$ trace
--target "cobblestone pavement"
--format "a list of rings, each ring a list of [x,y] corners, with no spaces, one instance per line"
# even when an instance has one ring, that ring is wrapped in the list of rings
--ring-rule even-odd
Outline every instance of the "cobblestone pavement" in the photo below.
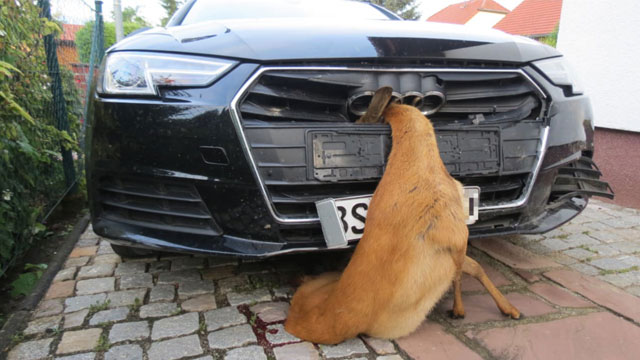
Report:
[[[335,346],[320,346],[299,340],[284,331],[283,324],[295,281],[301,274],[341,268],[348,260],[348,254],[335,253],[285,257],[254,262],[220,258],[166,255],[123,260],[113,252],[108,242],[101,239],[89,229],[84,233],[23,332],[15,336],[16,341],[8,353],[8,359],[180,359],[365,359],[374,360],[421,359],[635,359],[640,351],[640,235],[640,217],[637,211],[593,201],[583,215],[561,228],[543,236],[515,236],[507,238],[472,240],[469,254],[482,263],[489,276],[507,297],[525,316],[520,320],[510,320],[499,313],[489,296],[475,280],[465,277],[463,285],[466,318],[455,320],[446,315],[452,304],[450,293],[443,299],[415,333],[395,341],[360,337]]]

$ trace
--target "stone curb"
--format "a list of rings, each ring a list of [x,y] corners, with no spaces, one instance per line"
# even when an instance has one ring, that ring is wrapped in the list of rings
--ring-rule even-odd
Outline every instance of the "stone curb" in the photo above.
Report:
[[[52,258],[47,268],[30,294],[22,302],[18,311],[10,316],[0,331],[0,360],[5,360],[12,342],[11,338],[15,334],[24,329],[31,315],[31,311],[35,308],[46,293],[50,286],[53,279],[67,259],[81,235],[86,229],[89,222],[89,215],[87,214],[80,218],[75,225],[72,231],[67,236],[64,242],[57,252]]]

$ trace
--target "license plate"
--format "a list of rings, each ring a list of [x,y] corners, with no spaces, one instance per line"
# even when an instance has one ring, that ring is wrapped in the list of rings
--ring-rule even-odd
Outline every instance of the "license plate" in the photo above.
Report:
[[[365,221],[371,198],[371,195],[363,196],[334,199],[326,199],[316,202],[316,205],[327,247],[332,248],[347,246],[348,242],[360,239],[364,231]],[[464,188],[464,200],[463,204],[465,211],[468,215],[466,222],[468,225],[477,222],[478,216],[480,187],[469,186]]]

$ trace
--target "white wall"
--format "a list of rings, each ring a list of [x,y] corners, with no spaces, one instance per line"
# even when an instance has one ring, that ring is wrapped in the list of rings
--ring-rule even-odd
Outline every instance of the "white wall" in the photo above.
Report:
[[[593,106],[596,126],[631,131],[640,132],[640,0],[617,0],[613,1],[593,0],[564,0],[561,17],[557,47],[567,57],[582,79]]]
[[[505,14],[496,13],[492,12],[478,11],[465,25],[479,28],[483,28],[487,29],[491,28],[498,22],[504,18]]]

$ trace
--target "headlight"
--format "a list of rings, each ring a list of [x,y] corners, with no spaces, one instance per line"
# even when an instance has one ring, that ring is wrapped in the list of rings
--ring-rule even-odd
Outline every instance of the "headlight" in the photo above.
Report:
[[[219,59],[212,60],[208,58],[177,55],[153,54],[138,52],[116,52],[108,55],[105,67],[101,92],[107,94],[156,95],[158,86],[175,87],[198,86],[207,86],[226,72],[236,62]]]
[[[558,57],[554,58],[548,59],[533,62],[533,65],[546,75],[553,84],[557,86],[570,86],[573,94],[583,94],[584,90],[583,86],[576,73],[568,62],[564,57]]]

